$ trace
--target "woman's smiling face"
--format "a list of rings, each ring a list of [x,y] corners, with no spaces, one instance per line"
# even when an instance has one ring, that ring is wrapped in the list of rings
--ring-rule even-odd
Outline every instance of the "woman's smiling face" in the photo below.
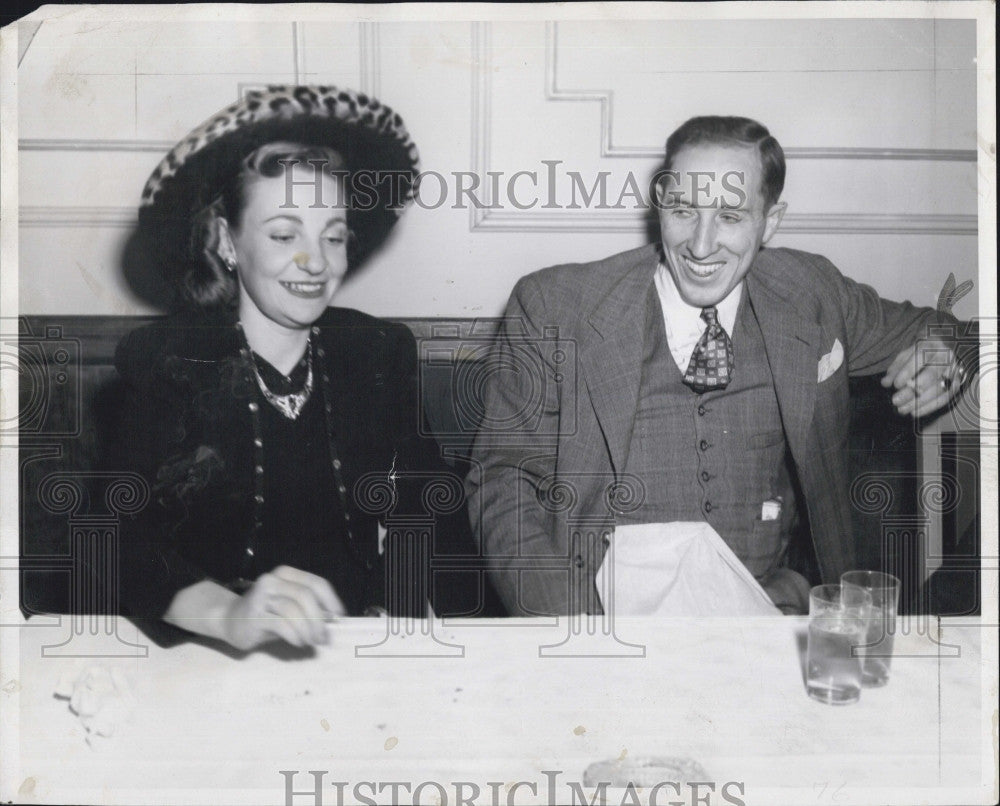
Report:
[[[287,167],[290,177],[284,173],[275,177],[257,176],[249,180],[243,190],[243,206],[238,227],[225,226],[222,236],[223,251],[230,252],[236,263],[239,283],[239,314],[244,323],[262,316],[287,329],[307,329],[322,315],[342,281],[348,267],[347,252],[348,228],[344,181],[341,176],[333,176],[302,162]]]

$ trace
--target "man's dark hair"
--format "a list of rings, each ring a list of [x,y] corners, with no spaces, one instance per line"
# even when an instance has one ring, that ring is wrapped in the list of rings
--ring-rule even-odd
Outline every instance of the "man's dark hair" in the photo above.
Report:
[[[749,118],[726,116],[702,116],[689,119],[671,134],[667,140],[663,171],[672,170],[672,162],[679,151],[686,147],[703,144],[738,145],[756,147],[761,160],[763,172],[762,189],[765,200],[765,209],[769,209],[779,198],[783,188],[785,176],[785,159],[781,146],[765,126]]]

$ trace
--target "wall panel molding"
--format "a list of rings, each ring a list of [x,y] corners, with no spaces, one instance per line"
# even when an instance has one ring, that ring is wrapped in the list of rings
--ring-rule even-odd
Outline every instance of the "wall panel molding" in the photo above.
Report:
[[[647,213],[640,210],[567,211],[533,210],[518,211],[489,209],[494,202],[485,184],[484,208],[470,207],[470,231],[539,232],[550,233],[583,232],[633,233],[647,231]],[[786,214],[780,232],[811,234],[853,233],[863,234],[978,235],[977,215],[887,213],[883,214],[806,213]],[[613,141],[614,91],[610,89],[561,89],[558,83],[558,23],[545,23],[545,61],[544,94],[548,101],[598,102],[601,109],[600,158],[659,159],[662,155],[662,145],[652,146],[618,145]],[[471,115],[472,171],[483,178],[491,168],[492,92],[492,25],[489,21],[472,23],[472,104]],[[848,160],[976,162],[976,150],[814,146],[784,148],[788,160]]]
[[[780,228],[780,233],[816,233],[975,235],[979,232],[977,215],[845,214],[789,214],[785,215]],[[608,232],[623,233],[646,232],[647,213],[641,210],[567,211],[503,211],[471,208],[476,221],[473,230],[517,232]],[[129,228],[137,225],[137,207],[92,207],[24,206],[19,209],[19,222],[22,227],[32,228],[51,227]]]
[[[783,150],[788,159],[892,160],[918,161],[977,162],[977,154],[976,150],[948,149],[871,148],[790,147]]]
[[[558,22],[547,22],[545,26],[545,92],[547,100],[575,102],[596,102],[600,104],[601,118],[600,157],[605,158],[646,158],[657,159],[663,155],[663,144],[649,145],[623,145],[614,143],[614,91],[610,89],[560,89],[558,82]],[[783,149],[787,159],[903,160],[976,162],[978,153],[973,149],[928,149],[869,147],[840,148],[832,147],[789,147]]]
[[[302,76],[306,74],[305,53],[305,44],[304,29],[302,25],[294,21],[291,24],[292,28],[293,72],[295,85],[301,84]]]
[[[375,22],[360,22],[359,27],[359,47],[360,81],[359,91],[380,98],[380,78],[381,70],[379,24]]]
[[[795,233],[810,234],[851,233],[862,235],[890,234],[949,235],[976,235],[978,231],[977,215],[851,214],[799,214],[789,213],[784,216],[779,230],[781,234]],[[570,232],[643,233],[648,231],[647,214],[636,210],[618,210],[567,212],[498,211],[478,210],[482,217],[475,230],[482,231],[565,233]]]
[[[176,145],[176,141],[158,140],[112,140],[90,139],[42,139],[28,138],[19,140],[18,145],[19,151],[65,151],[69,152],[82,151],[105,152],[145,152],[158,153],[164,155]]]
[[[78,228],[82,227],[99,228],[129,228],[137,225],[138,202],[134,207],[62,206],[20,206],[19,211],[19,226],[29,228],[58,228],[63,227]]]
[[[471,82],[471,96],[472,100],[470,141],[471,145],[471,157],[470,164],[475,175],[483,177],[491,161],[492,106],[491,102],[492,82],[492,28],[489,22],[473,22],[471,26]],[[472,205],[470,209],[470,232],[484,227],[489,211]],[[488,206],[496,203],[487,186],[484,201]]]
[[[978,235],[978,217],[974,215],[926,214],[881,214],[863,213],[853,214],[822,213],[818,214],[789,214],[784,217],[779,232],[788,232],[825,234],[836,233],[882,234],[959,235]]]
[[[107,152],[156,153],[164,155],[176,145],[175,140],[101,139],[73,138],[20,138],[17,147],[21,151]],[[381,69],[379,23],[363,22],[358,24],[359,32],[359,65],[360,85],[357,90],[379,97],[380,92],[380,75]],[[305,28],[297,22],[291,22],[291,55],[295,84],[300,83],[308,72],[305,57]],[[234,101],[241,100],[249,89],[265,90],[268,82],[238,82]]]

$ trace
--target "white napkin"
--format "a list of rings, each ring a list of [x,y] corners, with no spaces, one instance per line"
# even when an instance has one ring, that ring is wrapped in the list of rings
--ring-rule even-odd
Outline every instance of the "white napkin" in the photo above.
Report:
[[[100,740],[112,737],[120,727],[132,721],[137,699],[125,674],[118,668],[109,669],[100,665],[91,665],[81,671],[77,668],[66,669],[60,677],[53,693],[56,698],[69,701],[69,709],[78,719],[86,732],[86,741],[93,748],[98,748]]]
[[[615,528],[604,560],[597,573],[596,584],[605,612],[623,616],[735,616],[782,615],[765,591],[715,530],[707,522],[673,522],[667,523],[626,525]]]

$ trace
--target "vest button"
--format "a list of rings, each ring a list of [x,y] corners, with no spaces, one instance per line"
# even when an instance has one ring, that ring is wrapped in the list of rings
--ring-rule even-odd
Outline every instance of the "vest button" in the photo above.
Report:
[[[712,506],[711,502],[707,501],[706,501],[704,505],[704,509],[706,513],[708,513],[712,511]]]
[[[708,442],[707,441],[707,440],[702,439],[699,444],[699,447],[701,451],[706,451],[710,447]]]
[[[707,471],[703,470],[700,474],[702,480],[707,482],[712,478],[712,474]]]
[[[704,405],[699,405],[697,411],[698,415],[700,416],[704,416],[707,412],[708,411],[705,407]]]
[[[576,555],[573,560],[574,567],[581,568],[584,566],[584,561],[581,555]]]

